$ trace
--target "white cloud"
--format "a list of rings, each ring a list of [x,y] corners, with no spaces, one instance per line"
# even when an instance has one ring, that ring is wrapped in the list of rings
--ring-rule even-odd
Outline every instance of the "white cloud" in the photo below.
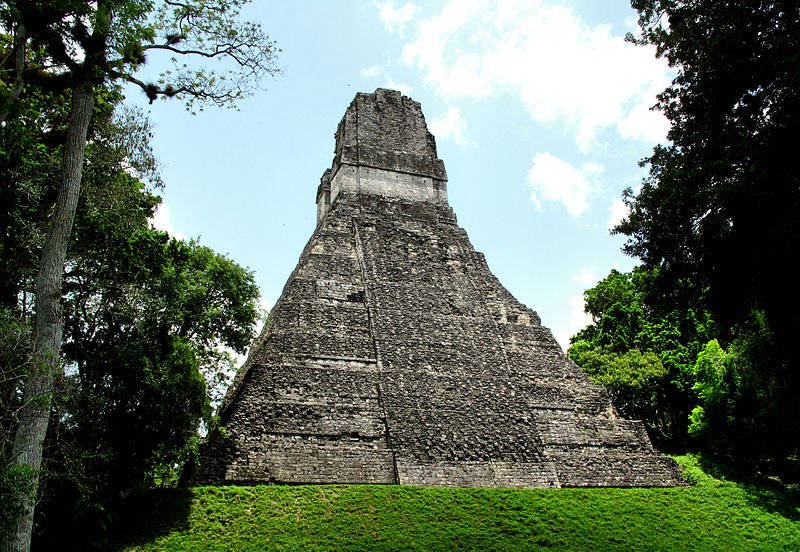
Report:
[[[402,60],[424,71],[426,80],[446,97],[484,97],[505,93],[518,96],[534,121],[565,126],[581,150],[587,152],[599,145],[599,134],[606,129],[615,130],[621,137],[652,142],[663,139],[667,126],[663,116],[648,109],[655,103],[655,94],[669,84],[670,74],[665,62],[655,59],[651,49],[626,43],[622,35],[615,35],[608,26],[589,26],[568,8],[540,0],[450,0],[437,15],[421,20],[417,26],[417,36],[403,49]]]
[[[578,284],[583,288],[586,288],[593,284],[597,281],[596,273],[594,269],[586,267],[584,267],[577,273],[573,275],[571,279]]]
[[[388,1],[384,2],[379,2],[374,5],[378,8],[378,15],[385,27],[390,32],[401,32],[404,25],[413,19],[420,8],[411,2],[407,2],[401,6],[396,8],[393,1]]]
[[[552,328],[551,330],[556,340],[559,344],[564,352],[566,352],[569,346],[569,340],[572,334],[570,334],[568,330],[563,330]]]
[[[365,77],[372,78],[376,78],[382,75],[383,71],[381,66],[374,66],[360,69],[360,74]]]
[[[400,91],[403,95],[409,96],[413,88],[409,85],[402,83],[395,82],[391,77],[387,77],[382,86],[389,89],[394,90]]]
[[[569,301],[570,309],[570,337],[588,325],[592,323],[592,319],[590,315],[585,312],[585,304],[583,295],[583,291],[577,294],[572,296]]]
[[[436,117],[430,121],[429,126],[431,131],[437,139],[452,138],[455,143],[460,146],[467,146],[471,145],[466,136],[466,132],[467,124],[463,117],[459,108],[455,107],[451,107],[444,113]]]
[[[531,199],[537,208],[542,210],[544,201],[554,201],[562,203],[571,216],[578,217],[589,209],[588,199],[593,190],[592,179],[603,171],[603,166],[592,163],[587,163],[577,168],[548,152],[535,154],[527,177],[531,190]]]
[[[607,223],[608,230],[610,230],[617,226],[629,213],[628,208],[621,198],[617,198],[613,200],[608,209],[609,217]]]
[[[564,326],[554,331],[554,335],[561,346],[565,351],[569,346],[569,342],[570,338],[583,328],[592,323],[592,317],[584,311],[584,304],[583,291],[596,283],[597,279],[596,273],[594,269],[587,267],[583,267],[576,273],[572,275],[571,280],[579,285],[579,290],[574,293],[568,300],[568,321]]]
[[[360,69],[360,73],[363,77],[375,79],[378,81],[378,86],[399,91],[403,94],[410,95],[412,88],[410,85],[396,82],[386,71],[384,67],[376,65]]]
[[[173,237],[180,240],[186,240],[187,236],[183,233],[175,230],[170,219],[170,211],[167,205],[163,202],[157,206],[154,216],[148,221],[154,229],[165,231]]]
[[[569,317],[565,326],[557,328],[553,328],[553,334],[556,339],[565,352],[570,344],[570,338],[593,321],[588,314],[584,312],[584,302],[582,292],[570,297],[568,307]]]

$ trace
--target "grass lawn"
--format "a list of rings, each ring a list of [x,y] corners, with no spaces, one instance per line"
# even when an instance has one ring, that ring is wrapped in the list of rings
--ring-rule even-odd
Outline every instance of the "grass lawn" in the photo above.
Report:
[[[748,485],[716,477],[703,470],[696,456],[676,457],[692,486],[685,488],[647,489],[461,489],[395,486],[341,485],[214,487],[150,492],[135,499],[114,535],[115,549],[128,551],[277,550],[627,550],[744,550],[800,550],[800,506],[796,494],[776,485]]]

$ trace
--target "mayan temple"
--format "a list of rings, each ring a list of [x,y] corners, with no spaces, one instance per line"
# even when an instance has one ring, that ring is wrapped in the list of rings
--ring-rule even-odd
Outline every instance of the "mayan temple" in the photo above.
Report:
[[[373,94],[357,94],[337,128],[332,166],[324,172],[317,193],[317,225],[251,353],[220,408],[221,431],[212,432],[202,449],[198,484],[313,483],[367,483],[488,487],[665,486],[683,483],[675,463],[654,450],[640,421],[620,419],[605,392],[570,361],[534,311],[517,301],[491,273],[483,255],[475,250],[448,204],[446,171],[418,103],[395,91],[379,89]]]

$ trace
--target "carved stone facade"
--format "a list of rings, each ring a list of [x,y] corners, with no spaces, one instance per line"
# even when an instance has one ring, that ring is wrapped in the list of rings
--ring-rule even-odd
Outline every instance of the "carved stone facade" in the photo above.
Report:
[[[323,176],[317,194],[318,225],[272,312],[271,318],[220,408],[223,432],[213,432],[202,450],[198,483],[369,483],[488,487],[657,486],[682,484],[676,464],[653,449],[641,422],[620,419],[603,390],[592,382],[567,358],[535,312],[516,300],[491,273],[482,254],[475,251],[447,202],[446,174],[418,103],[394,91],[379,89],[373,94],[357,94],[337,129],[334,164]]]

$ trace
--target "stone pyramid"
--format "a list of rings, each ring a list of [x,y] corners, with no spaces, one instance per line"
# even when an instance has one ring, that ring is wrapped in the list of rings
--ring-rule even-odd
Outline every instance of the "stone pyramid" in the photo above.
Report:
[[[198,484],[313,483],[366,483],[489,487],[664,486],[683,483],[674,461],[655,452],[641,422],[619,418],[605,392],[569,360],[535,312],[516,300],[491,273],[482,253],[476,252],[448,204],[445,169],[418,103],[393,90],[378,89],[374,94],[357,94],[337,128],[333,166],[324,172],[317,193],[317,225],[251,353],[220,408],[221,430],[212,432],[202,449]]]

